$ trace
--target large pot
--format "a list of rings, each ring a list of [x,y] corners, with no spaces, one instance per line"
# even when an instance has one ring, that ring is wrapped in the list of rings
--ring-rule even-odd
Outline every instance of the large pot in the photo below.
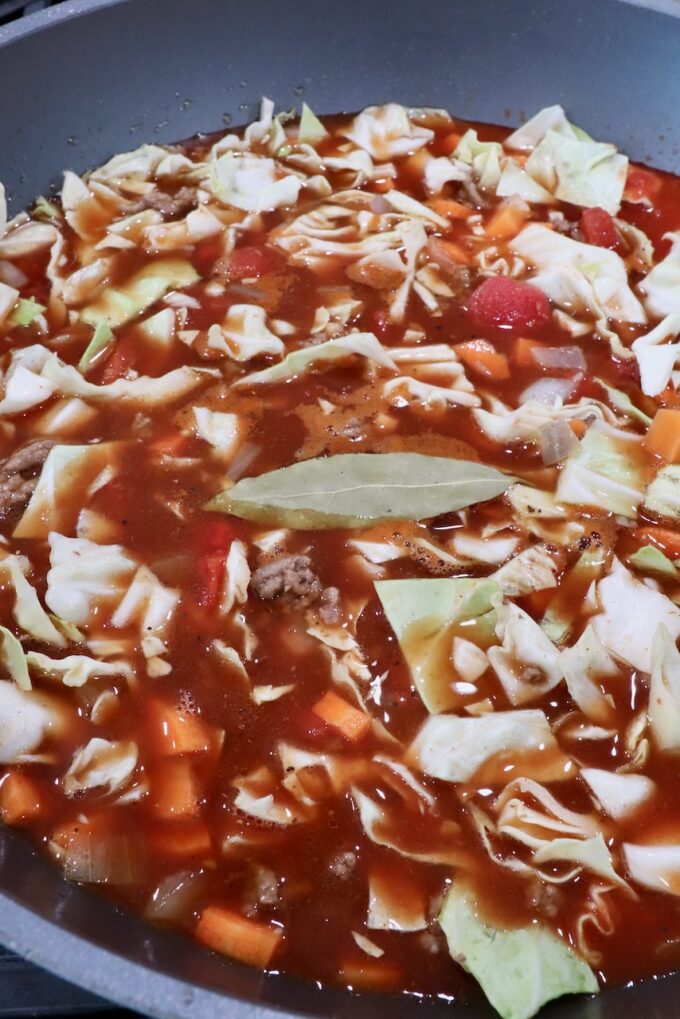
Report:
[[[250,118],[264,93],[285,109],[305,99],[320,113],[348,111],[391,99],[414,105],[446,106],[461,117],[513,124],[543,106],[557,101],[596,136],[613,140],[634,158],[680,173],[680,21],[657,11],[680,8],[674,0],[650,0],[657,12],[610,0],[289,0],[72,0],[0,31],[0,172],[14,212],[58,180],[63,167],[81,171],[144,141],[167,142]],[[69,883],[13,833],[4,829],[0,833],[0,941],[47,969],[111,1000],[147,1014],[192,1019],[275,1019],[274,1007],[300,1015],[389,1019],[482,1019],[493,1014],[481,998],[456,1005],[374,996],[357,996],[259,972],[218,957],[182,938],[154,930]],[[607,992],[595,1000],[567,999],[547,1010],[552,1019],[619,1019],[623,1016],[673,1019],[679,1014],[679,975]]]

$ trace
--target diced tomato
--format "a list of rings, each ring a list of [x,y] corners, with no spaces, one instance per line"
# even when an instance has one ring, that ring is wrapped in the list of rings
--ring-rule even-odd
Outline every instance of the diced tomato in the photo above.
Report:
[[[214,265],[216,261],[222,253],[223,238],[221,234],[216,237],[210,237],[203,240],[195,245],[192,259],[192,263],[201,276],[207,276],[211,274]]]
[[[236,535],[236,530],[232,520],[225,517],[215,517],[206,522],[199,534],[198,541],[199,548],[201,552],[228,551]]]
[[[101,379],[102,384],[109,384],[125,376],[126,372],[134,367],[137,359],[138,349],[137,343],[131,335],[117,341],[105,363]]]
[[[631,165],[629,168],[624,191],[624,199],[634,202],[643,199],[652,200],[661,188],[661,179],[651,171],[637,166]]]
[[[620,236],[612,217],[605,209],[598,207],[583,209],[580,225],[585,241],[590,244],[615,250],[620,244]]]
[[[234,526],[228,519],[218,518],[209,520],[198,536],[197,584],[196,597],[198,604],[203,608],[211,610],[216,607],[224,581],[226,569],[226,559],[236,532]]]
[[[244,246],[233,251],[230,257],[228,267],[228,278],[235,280],[254,277],[259,277],[273,271],[276,265],[276,256],[265,247],[249,246]]]
[[[201,557],[198,561],[198,569],[197,600],[201,608],[212,609],[216,606],[224,580],[226,568],[226,552],[210,552]]]
[[[530,284],[514,280],[504,276],[494,276],[485,280],[472,294],[468,304],[468,313],[475,327],[481,330],[496,329],[508,334],[518,335],[534,332],[547,324],[552,316],[548,300],[543,292]]]

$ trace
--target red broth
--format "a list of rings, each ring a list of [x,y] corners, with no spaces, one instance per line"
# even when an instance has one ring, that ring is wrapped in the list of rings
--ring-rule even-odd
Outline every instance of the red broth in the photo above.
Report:
[[[117,630],[104,610],[101,634],[125,640],[136,681],[97,679],[77,688],[34,676],[34,685],[63,705],[69,724],[42,749],[46,759],[8,765],[0,790],[2,815],[65,865],[66,875],[86,881],[88,867],[96,871],[91,887],[157,922],[200,937],[205,911],[216,908],[277,931],[270,967],[326,983],[457,997],[469,993],[470,979],[450,957],[435,919],[453,867],[412,858],[441,848],[443,821],[484,914],[498,924],[517,925],[538,917],[575,945],[578,921],[597,882],[583,872],[564,884],[542,885],[498,864],[483,848],[467,806],[488,807],[502,788],[482,772],[464,785],[417,776],[436,808],[420,812],[418,795],[372,761],[376,754],[401,754],[428,716],[376,594],[373,579],[489,574],[495,567],[477,563],[458,567],[414,554],[368,567],[349,543],[357,539],[426,540],[441,548],[464,526],[478,532],[509,515],[503,498],[431,520],[380,525],[368,534],[345,529],[288,531],[285,552],[308,555],[322,588],[340,591],[343,626],[354,635],[368,676],[359,682],[363,693],[379,688],[366,710],[394,738],[390,744],[375,728],[353,743],[313,710],[328,689],[349,698],[330,678],[328,649],[307,632],[315,605],[251,595],[236,611],[221,615],[216,604],[230,545],[243,541],[252,571],[268,557],[254,543],[274,527],[206,511],[205,505],[224,485],[225,465],[189,425],[193,404],[236,414],[247,426],[233,478],[258,475],[303,459],[342,453],[411,451],[484,462],[520,476],[540,478],[544,469],[537,445],[489,440],[466,405],[425,411],[415,402],[386,407],[379,382],[356,357],[304,371],[291,380],[255,388],[230,388],[241,375],[277,362],[266,356],[245,363],[206,355],[205,346],[174,341],[163,348],[141,341],[136,319],[115,330],[116,343],[87,376],[98,385],[136,375],[158,376],[184,365],[218,368],[191,394],[146,411],[121,400],[98,405],[86,422],[64,437],[43,423],[48,404],[14,415],[1,435],[3,457],[44,433],[64,443],[127,440],[115,476],[90,496],[87,509],[107,520],[107,535],[180,595],[165,638],[168,674],[148,677],[137,625]],[[384,291],[347,278],[343,261],[326,259],[322,269],[291,263],[270,234],[294,214],[289,208],[268,212],[237,238],[233,260],[215,237],[199,241],[186,252],[201,278],[182,290],[191,300],[181,329],[204,333],[236,303],[260,304],[273,319],[295,327],[286,348],[298,347],[335,286],[348,288],[359,305],[350,328],[375,334],[387,350],[406,345],[405,330],[417,331],[418,343],[456,345],[480,336],[466,311],[471,291],[481,281],[468,216],[479,216],[482,239],[499,201],[476,203],[452,182],[441,197],[454,214],[444,238],[461,262],[436,316],[412,296],[403,321],[390,321]],[[592,965],[607,985],[676,969],[680,958],[680,915],[676,897],[636,887],[638,899],[617,888],[606,896],[608,923],[587,932]],[[252,816],[235,806],[235,779],[268,768],[275,796],[293,807],[276,747],[283,742],[354,768],[354,785],[382,803],[387,837],[408,856],[368,838],[347,785],[335,792],[321,768],[308,768],[309,804],[294,823],[279,824]],[[32,325],[5,330],[0,343],[3,354],[39,342],[56,351],[66,364],[77,364],[92,330],[67,316],[50,294],[45,252],[11,260],[27,279],[20,292],[47,306],[45,334]],[[93,737],[136,743],[139,798],[127,803],[97,787],[67,796],[63,780],[75,754]],[[612,356],[608,342],[594,335],[572,336],[552,319],[530,335],[539,344],[578,347],[587,365],[575,396],[607,400],[597,378],[625,392],[652,416],[657,403],[641,395],[635,363]],[[652,804],[616,826],[609,849],[644,840],[651,829],[672,835],[680,825],[675,793],[680,773],[678,758],[652,748],[643,771],[659,788]],[[620,737],[640,710],[648,680],[623,667],[614,692],[613,737],[561,746],[585,767],[611,768],[628,760]],[[559,551],[561,581],[585,548],[598,541],[624,561],[649,535],[663,543],[658,520],[629,522],[592,509],[586,538]],[[666,232],[680,229],[680,179],[653,170],[651,205],[623,203],[620,218],[643,229],[655,245],[655,261],[667,252]],[[474,385],[514,408],[525,388],[548,374],[536,363],[518,363],[517,335],[492,329],[488,338],[510,369],[506,377],[488,378],[466,367]],[[424,928],[413,932],[366,929],[369,878],[385,882],[419,905]],[[12,537],[21,510],[8,509],[1,524],[7,551],[29,557],[32,582],[44,598],[50,559],[46,539]],[[388,186],[427,202],[418,154],[395,159],[396,175],[361,184],[364,191],[383,197]],[[135,248],[116,253],[106,285],[119,285],[158,255]],[[575,708],[563,683],[531,704],[560,726]],[[475,698],[500,711],[512,707],[490,668],[478,681]],[[216,639],[244,654],[241,616],[256,639],[243,674],[214,648]],[[427,151],[441,156],[470,125],[459,122],[436,124]],[[558,782],[560,802],[576,812],[594,809],[582,781]],[[328,118],[333,135],[318,147],[323,160],[341,151],[345,118]],[[539,621],[555,591],[519,597],[518,605]],[[73,537],[83,492],[75,490],[62,496]],[[217,138],[194,140],[174,150],[200,160]],[[564,604],[583,600],[587,591],[570,577],[560,589]],[[115,694],[98,725],[90,717],[93,703],[107,688]],[[291,686],[276,700],[255,704],[252,688]],[[78,236],[66,222],[62,227],[73,269],[77,266]],[[2,591],[2,621],[13,630],[11,588]],[[577,226],[581,210],[558,202],[549,207]],[[505,137],[502,129],[472,124],[486,141]],[[384,954],[366,955],[352,933],[368,938]],[[531,222],[546,220],[546,207],[531,206]],[[53,648],[29,640],[26,646],[58,657]],[[619,330],[627,346],[641,328]],[[657,402],[673,408],[676,396],[666,391]],[[167,306],[161,300],[144,311],[144,318]],[[500,853],[522,853],[506,839]],[[104,236],[93,212],[91,235]],[[322,200],[306,194],[301,210]],[[12,790],[18,775],[30,789]],[[508,760],[506,781],[518,763]]]

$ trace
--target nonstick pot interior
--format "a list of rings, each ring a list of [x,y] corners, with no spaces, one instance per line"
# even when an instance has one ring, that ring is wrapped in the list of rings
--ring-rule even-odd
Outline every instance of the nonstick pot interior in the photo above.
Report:
[[[144,141],[165,142],[249,120],[263,94],[285,109],[306,100],[318,113],[349,111],[392,99],[411,105],[445,106],[460,117],[513,124],[544,106],[560,101],[574,120],[599,137],[614,141],[634,158],[680,173],[680,19],[609,0],[298,0],[74,0],[0,30],[0,179],[6,185],[12,213],[59,182],[64,167],[80,172]],[[476,990],[467,1004],[353,995],[251,970],[208,953],[187,940],[152,929],[82,889],[70,886],[14,833],[0,829],[0,940],[52,971],[114,1001],[148,1014],[196,1019],[273,1019],[281,1007],[295,1014],[358,1019],[485,1019],[493,1014]],[[545,1019],[618,1019],[622,1016],[673,1019],[679,1015],[680,975],[608,992],[593,1000],[568,999],[547,1008]]]

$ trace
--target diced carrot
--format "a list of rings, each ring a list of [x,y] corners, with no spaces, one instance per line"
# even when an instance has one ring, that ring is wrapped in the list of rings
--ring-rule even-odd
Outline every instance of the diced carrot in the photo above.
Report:
[[[582,438],[585,434],[587,430],[587,426],[586,422],[580,419],[574,418],[569,421],[569,424],[572,431],[577,438]]]
[[[470,264],[471,258],[468,252],[458,244],[438,237],[439,238],[431,238],[429,251],[436,261],[440,263],[441,259],[436,257],[436,249],[439,249],[445,259],[449,258],[454,262],[461,265],[466,265]]]
[[[672,529],[654,525],[647,525],[635,529],[631,532],[631,536],[639,546],[651,544],[657,547],[671,559],[680,558],[680,532]]]
[[[675,463],[680,462],[680,410],[666,408],[658,410],[642,442],[648,451],[662,457],[667,463]]]
[[[212,839],[207,825],[200,821],[184,824],[163,826],[162,830],[154,834],[153,842],[159,853],[167,856],[187,858],[205,857],[209,856],[212,850]]]
[[[36,783],[21,770],[13,770],[6,773],[0,782],[0,817],[5,824],[12,825],[19,825],[30,822],[41,813],[42,807],[40,792]]]
[[[490,379],[501,381],[510,378],[510,370],[507,357],[496,350],[491,343],[482,339],[476,339],[455,345],[454,349],[463,363],[469,368]]]
[[[502,239],[514,237],[523,227],[529,216],[529,211],[520,206],[509,205],[499,209],[494,214],[486,225],[486,233],[488,237],[495,239]]]
[[[214,748],[219,734],[204,722],[195,714],[158,698],[152,698],[148,705],[148,717],[152,736],[158,753],[167,756],[206,752]]]
[[[456,149],[461,139],[461,134],[455,131],[448,134],[441,139],[438,146],[440,152],[444,155],[449,155]]]
[[[432,158],[431,154],[427,150],[422,148],[406,158],[402,163],[400,169],[405,169],[406,171],[417,175],[419,179],[421,178],[426,164]]]
[[[151,803],[154,814],[163,820],[195,818],[199,813],[201,805],[201,789],[190,758],[178,757],[163,762],[162,766],[157,771],[152,773],[151,788]]]
[[[195,931],[196,938],[213,950],[248,964],[264,968],[268,966],[282,938],[283,930],[278,927],[248,919],[228,909],[217,906],[208,906],[203,911]]]
[[[363,737],[371,726],[371,719],[366,713],[352,706],[333,691],[329,691],[313,706],[312,711],[330,726],[336,729],[347,739],[353,742],[357,741]]]
[[[536,361],[533,354],[535,348],[543,346],[540,341],[521,336],[515,340],[512,355],[513,361],[520,367],[536,367]]]
[[[456,220],[467,219],[472,213],[472,209],[452,199],[440,198],[432,198],[426,204],[440,215],[452,220]]]

